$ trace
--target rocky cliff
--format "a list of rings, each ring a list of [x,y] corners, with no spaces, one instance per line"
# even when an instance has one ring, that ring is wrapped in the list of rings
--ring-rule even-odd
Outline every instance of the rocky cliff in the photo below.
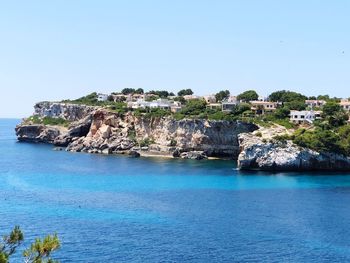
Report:
[[[67,127],[39,124],[33,123],[27,119],[24,119],[22,123],[16,127],[16,134],[19,141],[35,142],[50,143],[54,144],[61,136],[77,137],[86,135],[90,127],[91,121],[91,113],[99,108],[96,107],[58,102],[42,102],[35,104],[33,116],[43,117],[60,118],[73,123],[68,129]]]
[[[99,108],[70,104],[45,102],[36,105],[34,114],[39,117],[64,118],[72,123],[66,128],[49,126],[38,124],[32,124],[27,121],[16,127],[16,133],[19,140],[23,141],[44,142],[51,143],[57,146],[64,147],[70,151],[111,154],[116,153],[134,153],[135,151],[143,153],[157,153],[163,155],[169,155],[186,158],[200,159],[206,156],[225,157],[237,158],[239,152],[238,135],[242,133],[251,132],[257,129],[256,125],[233,121],[223,121],[193,120],[188,119],[182,120],[176,120],[170,117],[147,118],[133,115],[133,113],[119,114]]]
[[[247,133],[238,135],[241,151],[238,158],[238,167],[243,170],[251,170],[282,171],[312,171],[316,170],[333,171],[350,170],[350,159],[343,155],[332,153],[321,153],[295,145],[292,141],[288,141],[273,139],[274,135],[278,135],[285,134],[287,131],[280,127],[276,128],[262,129],[253,133]]]
[[[342,170],[350,170],[350,159],[345,156],[333,153],[322,153],[297,146],[292,141],[276,140],[275,136],[291,132],[280,126],[258,129],[256,125],[233,121],[211,121],[198,119],[194,120],[190,119],[176,120],[170,117],[147,118],[140,116],[136,116],[131,112],[120,114],[101,108],[65,103],[57,103],[43,102],[35,105],[34,115],[40,118],[48,117],[55,118],[62,118],[70,123],[68,127],[38,124],[26,120],[16,127],[16,133],[19,141],[50,143],[64,148],[68,151],[110,154],[122,153],[136,156],[140,154],[147,155],[166,155],[184,158],[197,159],[202,159],[208,156],[238,158],[238,167],[243,170],[252,169],[273,171]]]
[[[18,125],[16,128],[16,134],[19,141],[35,142],[36,143],[40,142],[45,143],[54,143],[54,140],[65,130],[64,128],[47,126],[39,124],[21,124],[23,125]]]
[[[56,102],[41,102],[34,105],[34,115],[45,117],[62,118],[69,121],[77,121],[82,119],[91,113],[95,110],[99,108],[97,107],[89,106],[76,104]]]

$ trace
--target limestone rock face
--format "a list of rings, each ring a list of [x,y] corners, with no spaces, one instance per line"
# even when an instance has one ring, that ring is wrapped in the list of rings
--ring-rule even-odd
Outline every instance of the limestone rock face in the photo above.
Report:
[[[91,115],[91,120],[90,129],[86,136],[82,136],[78,139],[70,143],[67,148],[68,151],[78,151],[104,153],[117,153],[138,148],[147,151],[180,157],[180,153],[196,151],[204,152],[201,158],[208,155],[213,156],[224,156],[237,157],[239,150],[238,139],[237,135],[241,132],[249,132],[258,128],[254,125],[236,122],[220,121],[192,120],[183,120],[179,121],[169,118],[160,118],[148,119],[134,116],[131,112],[125,115],[121,115],[100,109],[95,111]],[[142,147],[138,144],[142,141],[150,141],[149,145]],[[190,154],[190,158],[197,158]]]
[[[43,136],[42,131],[49,128],[40,124],[36,129],[25,123],[19,126],[18,139],[23,140],[27,138],[41,138],[41,142],[47,138],[46,142],[55,144],[56,146],[65,147],[69,151],[110,154],[117,153],[127,153],[136,149],[140,149],[140,151],[180,157],[181,153],[186,158],[201,158],[205,156],[227,157],[236,158],[239,153],[238,134],[242,133],[251,132],[259,128],[255,125],[236,121],[211,121],[198,119],[194,120],[190,119],[178,120],[168,117],[147,118],[136,116],[131,112],[122,115],[105,109],[79,105],[59,103],[38,103],[35,107],[35,114],[41,117],[60,117],[71,121],[71,125],[65,130],[56,127],[57,133],[50,132],[50,136]],[[192,152],[199,152],[204,153],[197,155]]]
[[[82,119],[89,115],[92,112],[97,109],[97,107],[81,105],[68,103],[54,102],[41,102],[36,104],[35,103],[34,110],[35,110],[34,115],[37,115],[43,117],[47,116],[48,117],[58,118],[62,118],[69,121],[77,121]]]
[[[232,121],[210,121],[198,119],[194,120],[187,119],[178,121],[171,118],[166,118],[146,119],[140,118],[135,120],[135,129],[137,137],[141,137],[152,138],[157,145],[162,146],[174,147],[182,152],[195,151],[203,151],[209,156],[232,157],[237,157],[239,153],[238,134],[245,132],[251,132],[257,129],[257,126],[251,124]]]
[[[298,171],[327,170],[350,170],[350,159],[342,155],[331,153],[321,153],[295,145],[292,141],[279,141],[271,140],[267,141],[251,133],[252,134],[240,134],[239,137],[241,152],[238,158],[238,167],[243,170],[252,170],[283,171]]]
[[[129,128],[126,123],[122,121],[122,117],[115,113],[111,113],[104,110],[97,110],[91,115],[91,119],[90,128],[86,136],[82,136],[75,140],[70,143],[67,148],[67,151],[72,151],[110,154],[113,153],[120,153],[120,151],[130,150],[135,144],[133,140],[128,137],[128,130]]]
[[[170,117],[147,118],[136,116],[129,112],[123,115],[100,108],[66,103],[42,102],[35,105],[35,115],[42,117],[62,118],[71,122],[68,128],[57,126],[53,126],[24,122],[15,128],[18,141],[41,142],[54,144],[59,147],[66,147],[67,151],[109,154],[127,154],[138,158],[140,152],[146,152],[191,159],[201,159],[212,156],[238,158],[238,168],[243,169],[252,169],[276,171],[283,170],[303,171],[308,170],[350,170],[350,159],[342,155],[331,153],[321,153],[297,146],[291,141],[277,141],[274,136],[288,133],[289,131],[280,126],[259,129],[256,125],[235,121],[212,121],[197,119],[176,120]]]
[[[92,121],[92,115],[90,114],[81,120],[71,123],[69,127],[67,132],[60,135],[54,139],[53,144],[56,146],[63,147],[67,147],[72,141],[75,138],[86,136],[89,132]]]

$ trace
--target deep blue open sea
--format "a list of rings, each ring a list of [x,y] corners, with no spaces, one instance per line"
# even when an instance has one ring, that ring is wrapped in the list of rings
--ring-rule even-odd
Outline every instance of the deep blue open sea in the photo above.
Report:
[[[53,151],[51,146],[40,144],[18,143],[13,130],[19,120],[2,120],[0,126],[0,235],[9,232],[14,225],[20,225],[27,241],[23,248],[36,237],[57,232],[62,241],[62,249],[54,255],[62,262],[350,262],[350,174],[311,174],[238,172],[233,161],[190,161],[167,159],[143,158],[135,159],[122,156],[107,156]],[[13,262],[20,262],[21,256],[18,252]]]

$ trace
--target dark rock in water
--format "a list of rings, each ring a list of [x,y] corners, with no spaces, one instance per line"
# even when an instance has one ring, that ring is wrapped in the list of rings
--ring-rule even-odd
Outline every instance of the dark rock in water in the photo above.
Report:
[[[18,125],[15,130],[18,140],[21,141],[36,142],[53,143],[56,137],[60,136],[60,130],[56,128],[46,126],[38,124],[39,125],[33,124],[35,125]]]
[[[180,157],[181,152],[179,151],[181,150],[176,149],[173,153],[173,157],[177,158]]]
[[[202,151],[192,151],[188,152],[184,152],[180,154],[180,157],[183,159],[189,159],[198,160],[207,159],[207,155]]]
[[[62,151],[65,149],[61,147],[56,147],[52,149],[55,151]]]
[[[128,155],[134,158],[136,158],[140,157],[140,153],[136,151],[130,150],[132,151],[129,151]]]

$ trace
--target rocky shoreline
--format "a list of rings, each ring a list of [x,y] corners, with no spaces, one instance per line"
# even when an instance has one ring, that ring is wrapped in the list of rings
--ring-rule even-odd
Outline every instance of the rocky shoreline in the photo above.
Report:
[[[70,122],[69,127],[54,126],[30,123],[26,120],[16,127],[16,134],[19,141],[50,143],[58,147],[62,147],[67,151],[106,154],[126,154],[136,157],[140,155],[147,156],[163,156],[187,159],[203,159],[213,157],[237,159],[239,152],[238,135],[242,133],[251,132],[259,128],[256,125],[234,121],[223,121],[193,120],[188,119],[176,120],[170,117],[147,118],[136,116],[131,112],[120,114],[101,108],[65,103],[55,103],[43,102],[35,105],[35,111],[34,115],[40,117],[62,118]]]
[[[288,133],[288,131],[280,127],[273,128],[262,128],[252,133],[239,134],[239,142],[241,149],[237,162],[239,169],[244,170],[277,171],[350,171],[350,158],[340,154],[325,152],[319,152],[306,148],[295,145],[292,141],[276,139],[275,135],[283,135]]]
[[[122,154],[137,157],[141,156],[150,157],[161,157],[191,159],[207,159],[220,158],[237,160],[239,170],[286,171],[350,171],[350,158],[340,154],[326,152],[322,153],[298,146],[291,141],[277,140],[276,136],[290,134],[291,131],[277,125],[267,128],[259,127],[253,124],[236,121],[213,121],[198,119],[190,119],[176,120],[170,117],[145,118],[141,116],[135,116],[131,111],[124,114],[113,112],[103,108],[65,103],[43,102],[35,105],[34,116],[41,118],[47,117],[54,118],[61,118],[70,122],[67,127],[52,125],[35,124],[25,120],[16,127],[16,134],[19,141],[53,144],[57,149],[75,152],[82,152],[100,154]]]

